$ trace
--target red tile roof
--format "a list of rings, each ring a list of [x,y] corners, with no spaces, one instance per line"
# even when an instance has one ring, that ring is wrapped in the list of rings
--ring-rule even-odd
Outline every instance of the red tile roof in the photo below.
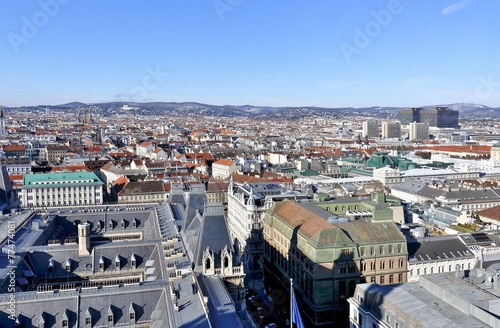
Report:
[[[231,166],[234,162],[230,160],[224,159],[220,159],[222,160],[219,160],[213,163],[214,164],[215,164],[226,166]]]

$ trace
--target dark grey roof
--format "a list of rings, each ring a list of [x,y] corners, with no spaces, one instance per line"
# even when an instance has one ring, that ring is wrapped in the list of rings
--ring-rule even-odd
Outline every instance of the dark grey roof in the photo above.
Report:
[[[124,196],[140,194],[159,193],[165,193],[163,182],[161,181],[143,181],[141,182],[130,182],[126,185],[124,189],[121,190],[120,196]]]
[[[203,210],[205,205],[206,200],[206,196],[204,191],[202,192],[190,192],[186,209],[185,218],[184,216],[182,225],[184,229],[189,226],[192,220],[193,220],[197,213],[203,214]]]
[[[202,265],[202,259],[203,253],[207,248],[215,254],[213,255],[220,255],[220,253],[226,246],[229,251],[232,251],[231,242],[226,221],[224,214],[223,205],[215,204],[211,204],[206,207],[202,218],[198,242],[194,253],[196,265]],[[214,260],[215,262],[214,267],[220,267],[220,256],[214,256]]]
[[[211,318],[214,323],[215,327],[242,327],[243,325],[235,309],[234,304],[221,278],[214,276],[208,277],[200,274],[198,277],[200,285],[204,294],[209,295],[208,303],[209,313]]]
[[[171,327],[168,320],[169,316],[166,303],[166,289],[158,283],[149,285],[137,285],[122,287],[83,289],[80,294],[74,290],[44,293],[28,292],[16,298],[16,311],[20,316],[20,320],[24,327],[38,326],[42,318],[47,327],[61,327],[63,319],[68,319],[68,327],[77,327],[77,313],[80,313],[78,327],[85,327],[86,316],[90,315],[92,326],[108,326],[108,314],[112,314],[113,323],[117,325],[130,323],[130,309],[134,311],[137,323],[150,321],[160,327]],[[7,328],[14,327],[14,321],[7,318],[8,314],[5,310],[5,297],[0,298],[0,318],[1,326]]]
[[[421,242],[408,242],[408,254],[411,262],[431,261],[440,260],[474,257],[474,256],[457,236],[453,236],[452,238],[448,237],[444,238],[436,238],[429,241]]]
[[[313,203],[302,203],[298,202],[296,204],[317,216],[321,217],[327,220],[333,216],[333,214],[332,213],[327,211]]]

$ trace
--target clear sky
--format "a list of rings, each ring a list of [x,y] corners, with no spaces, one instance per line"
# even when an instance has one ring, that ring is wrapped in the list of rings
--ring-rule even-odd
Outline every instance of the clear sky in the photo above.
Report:
[[[500,107],[500,0],[400,0],[378,1],[350,0],[154,0],[145,1],[113,0],[41,0],[37,1],[2,1],[0,15],[0,104],[7,106],[66,103],[71,101],[92,102],[125,100],[136,101],[193,101],[215,104],[289,106],[415,106],[461,102],[473,102]]]

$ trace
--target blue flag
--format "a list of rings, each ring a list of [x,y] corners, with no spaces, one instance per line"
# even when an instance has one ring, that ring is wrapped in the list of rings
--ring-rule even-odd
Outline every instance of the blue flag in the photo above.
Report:
[[[304,328],[304,325],[302,320],[300,314],[297,303],[295,297],[293,289],[293,286],[292,289],[291,293],[292,299],[292,323],[295,323],[297,327],[298,328]]]

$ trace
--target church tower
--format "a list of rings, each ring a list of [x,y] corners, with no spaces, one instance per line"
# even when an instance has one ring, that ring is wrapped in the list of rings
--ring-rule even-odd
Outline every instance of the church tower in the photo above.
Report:
[[[79,252],[79,256],[86,256],[90,255],[90,224],[88,223],[83,223],[78,225],[78,236]]]
[[[5,122],[4,116],[4,112],[3,108],[0,108],[0,135],[2,136],[6,135]]]

